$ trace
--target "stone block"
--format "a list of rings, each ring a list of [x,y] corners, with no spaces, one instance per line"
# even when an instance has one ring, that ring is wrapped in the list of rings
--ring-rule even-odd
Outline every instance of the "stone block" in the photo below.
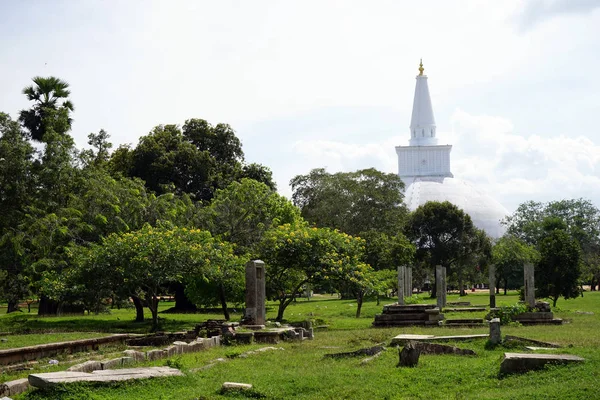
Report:
[[[418,363],[420,354],[420,350],[415,346],[415,342],[408,342],[403,349],[399,351],[399,360],[398,367],[416,367]]]
[[[100,369],[105,370],[114,369],[122,367],[123,363],[122,358],[116,358],[111,360],[101,361],[100,363],[102,368]]]
[[[240,391],[252,389],[253,386],[250,384],[231,382],[224,382],[222,386],[222,391]]]
[[[173,346],[175,346],[177,350],[177,354],[183,354],[189,352],[188,345],[188,343],[181,341],[175,341],[174,343],[173,341]]]
[[[500,368],[500,374],[523,373],[532,370],[540,369],[549,364],[559,364],[579,363],[585,361],[584,358],[572,355],[548,354],[536,354],[514,353],[505,353]]]
[[[188,350],[191,352],[197,352],[202,350],[205,349],[205,345],[203,341],[201,340],[197,340],[188,344]]]
[[[80,364],[74,365],[67,369],[67,371],[82,372],[91,372],[96,370],[100,370],[102,369],[102,365],[100,361],[90,360]]]
[[[178,350],[179,350],[177,346],[172,345],[167,347],[164,350],[167,354],[168,357],[171,357],[177,354],[178,354]]]
[[[444,345],[432,343],[420,342],[413,341],[409,343],[411,343],[413,347],[419,350],[420,354],[444,354],[467,355],[473,355],[477,354],[472,350],[468,349],[461,349],[454,346]]]
[[[501,336],[500,319],[498,318],[494,318],[490,321],[489,325],[490,329],[490,342],[493,344],[497,344],[501,343],[502,339]]]
[[[0,384],[0,396],[11,396],[19,394],[29,389],[30,385],[27,378],[20,379],[6,382]]]
[[[151,361],[160,359],[165,358],[169,355],[168,354],[165,350],[151,350],[146,353],[147,357],[147,359]]]
[[[132,357],[121,357],[122,362],[122,366],[134,364],[136,362],[134,358]]]
[[[123,353],[126,357],[133,358],[134,361],[138,362],[145,361],[146,357],[146,353],[134,350],[125,350]]]

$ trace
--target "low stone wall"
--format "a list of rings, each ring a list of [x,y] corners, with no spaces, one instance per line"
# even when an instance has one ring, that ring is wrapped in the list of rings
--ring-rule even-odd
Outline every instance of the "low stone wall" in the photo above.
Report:
[[[77,340],[66,342],[51,343],[12,349],[0,350],[0,365],[6,365],[25,362],[42,358],[51,357],[63,353],[73,353],[92,350],[97,350],[99,346],[114,343],[123,342],[132,336],[128,334],[118,334],[99,338]]]

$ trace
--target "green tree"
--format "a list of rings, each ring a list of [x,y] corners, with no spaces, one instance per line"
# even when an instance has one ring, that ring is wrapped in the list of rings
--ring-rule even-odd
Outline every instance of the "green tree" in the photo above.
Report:
[[[492,246],[492,261],[496,269],[496,278],[497,282],[504,282],[504,293],[506,296],[509,285],[513,282],[519,288],[523,283],[523,266],[527,263],[536,263],[540,257],[535,247],[514,236],[506,234]]]
[[[17,122],[11,120],[8,114],[0,113],[0,211],[0,264],[0,283],[0,298],[7,302],[7,312],[9,313],[17,310],[18,303],[28,292],[28,280],[24,270],[26,266],[23,260],[23,249],[20,244],[22,232],[18,228],[27,213],[27,206],[31,203],[35,182],[31,173],[35,151],[29,142]]]
[[[335,228],[352,235],[358,235],[362,232],[370,230],[380,231],[392,236],[399,232],[407,210],[402,201],[403,197],[402,192],[404,186],[397,174],[384,173],[372,168],[348,173],[341,173],[329,174],[323,169],[314,169],[307,175],[299,175],[292,179],[290,183],[293,191],[292,199],[295,205],[301,209],[301,215],[309,222],[319,227]]]
[[[295,298],[297,294],[304,285],[322,281],[336,281],[355,278],[360,280],[360,275],[371,268],[362,261],[364,256],[363,249],[364,241],[341,232],[325,228],[310,228],[303,224],[294,225],[286,224],[267,231],[259,245],[258,252],[260,258],[265,262],[266,268],[267,291],[269,297],[278,301],[278,307],[277,320],[281,322],[286,308]]]
[[[430,267],[441,265],[448,269],[448,274],[452,273],[449,268],[465,255],[464,243],[477,234],[469,215],[451,203],[447,202],[429,202],[417,208],[414,212],[410,214],[405,229],[405,235],[416,245],[416,258]],[[431,295],[435,295],[434,289]]]
[[[122,234],[112,234],[103,240],[101,245],[91,246],[89,254],[81,258],[81,269],[86,273],[96,277],[99,271],[113,271],[107,283],[117,290],[126,290],[128,294],[141,297],[146,303],[152,314],[153,329],[156,329],[158,322],[158,305],[159,295],[163,293],[170,283],[187,279],[211,279],[211,275],[220,274],[223,266],[238,262],[231,245],[214,239],[208,231],[182,228],[167,229],[153,228],[147,225],[140,230]],[[95,290],[95,285],[89,289]]]
[[[281,224],[294,223],[300,220],[299,210],[288,200],[274,192],[266,184],[250,179],[244,178],[237,182],[232,182],[226,189],[218,189],[210,205],[204,209],[203,224],[216,236],[236,245],[236,254],[252,254],[254,248],[261,239],[266,231]],[[227,300],[242,301],[244,294],[239,288],[243,286],[244,269],[222,275],[223,280],[213,281],[204,283],[205,293],[202,303],[220,303],[226,320],[230,319],[227,307]]]
[[[543,223],[545,234],[539,243],[540,258],[535,273],[535,280],[538,296],[550,298],[553,302],[555,308],[557,301],[560,296],[566,299],[577,297],[580,293],[579,285],[581,256],[579,243],[569,235],[563,221],[557,218],[546,218]]]
[[[19,120],[30,133],[32,139],[40,142],[45,140],[46,133],[50,129],[59,134],[64,134],[70,130],[72,121],[70,114],[74,109],[72,102],[67,98],[70,94],[68,83],[56,77],[43,77],[37,76],[33,78],[34,84],[23,89],[23,93],[29,101],[33,101],[34,104],[30,110],[21,110]]]

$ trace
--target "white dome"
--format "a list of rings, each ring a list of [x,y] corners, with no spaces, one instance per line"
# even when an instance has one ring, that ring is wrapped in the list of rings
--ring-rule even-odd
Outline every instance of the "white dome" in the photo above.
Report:
[[[460,179],[450,178],[420,177],[422,178],[413,178],[403,179],[406,186],[405,195],[405,202],[411,211],[429,201],[448,201],[460,208],[470,216],[475,226],[483,230],[492,238],[500,238],[506,229],[499,223],[509,212],[496,200],[471,184]]]

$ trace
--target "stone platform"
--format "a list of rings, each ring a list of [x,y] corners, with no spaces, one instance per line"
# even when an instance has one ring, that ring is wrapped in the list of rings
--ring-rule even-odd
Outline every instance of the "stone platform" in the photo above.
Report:
[[[382,314],[377,314],[372,326],[382,327],[415,326],[415,325],[428,326],[439,326],[444,318],[437,306],[432,304],[423,304],[401,305],[397,304],[384,305]]]
[[[527,312],[519,314],[514,317],[514,320],[524,325],[539,325],[548,324],[559,325],[563,323],[562,319],[554,317],[552,312],[544,312],[537,311],[533,312]]]

